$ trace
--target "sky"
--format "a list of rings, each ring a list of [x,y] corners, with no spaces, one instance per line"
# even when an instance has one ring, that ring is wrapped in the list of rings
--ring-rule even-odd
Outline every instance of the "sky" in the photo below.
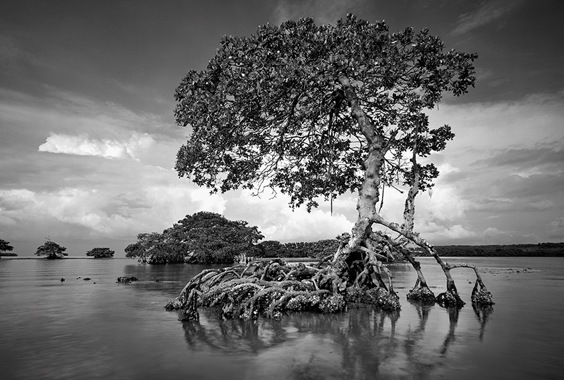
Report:
[[[333,23],[351,13],[371,22],[385,20],[393,32],[410,26],[418,30],[426,28],[443,40],[446,48],[478,53],[476,87],[460,98],[446,97],[429,115],[432,127],[449,124],[456,135],[445,150],[432,156],[441,173],[431,194],[421,194],[416,201],[416,230],[432,244],[514,244],[564,241],[564,34],[561,27],[564,4],[558,0],[471,1],[467,0],[358,0],[346,1],[248,0],[226,1],[21,0],[0,2],[0,238],[10,242],[19,256],[32,255],[47,238],[66,247],[70,255],[81,255],[95,247],[110,247],[120,257],[141,232],[161,232],[185,216],[201,211],[217,212],[232,220],[245,220],[260,229],[266,240],[309,241],[332,238],[351,229],[356,217],[354,193],[335,200],[332,213],[327,202],[308,214],[305,208],[291,211],[284,196],[255,198],[244,190],[215,195],[178,176],[174,169],[176,152],[189,136],[189,130],[174,124],[174,90],[189,69],[203,70],[215,52],[223,35],[251,35],[262,24],[278,25],[287,20],[310,16],[318,23]],[[384,217],[401,222],[404,195],[393,191],[385,192]]]

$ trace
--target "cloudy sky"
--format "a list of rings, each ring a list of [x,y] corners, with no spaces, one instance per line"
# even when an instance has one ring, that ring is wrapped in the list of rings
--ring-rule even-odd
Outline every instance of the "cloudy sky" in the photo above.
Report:
[[[222,36],[253,34],[259,24],[278,24],[289,19],[312,16],[318,23],[331,23],[351,12],[369,21],[385,20],[393,32],[412,25],[416,30],[427,28],[445,41],[446,47],[479,54],[477,87],[460,99],[443,101],[430,115],[434,125],[450,124],[456,136],[445,151],[433,157],[442,173],[431,196],[424,194],[418,198],[416,229],[433,244],[502,244],[564,241],[564,55],[561,22],[564,4],[558,0],[471,1],[467,0],[406,0],[300,1],[266,0],[130,1],[21,0],[0,2],[0,238],[12,242],[18,255],[29,255],[48,238],[68,248],[70,255],[82,255],[93,247],[111,247],[119,257],[139,232],[160,232],[185,216],[203,210],[221,213],[230,219],[242,219],[258,226],[268,240],[305,241],[332,237],[351,228],[356,216],[354,196],[336,200],[332,216],[327,203],[309,214],[304,210],[290,211],[285,198],[254,198],[242,191],[213,196],[178,176],[173,169],[176,152],[189,132],[173,123],[174,89],[189,69],[203,69],[214,53]],[[393,220],[401,217],[402,195],[387,191],[383,215]]]

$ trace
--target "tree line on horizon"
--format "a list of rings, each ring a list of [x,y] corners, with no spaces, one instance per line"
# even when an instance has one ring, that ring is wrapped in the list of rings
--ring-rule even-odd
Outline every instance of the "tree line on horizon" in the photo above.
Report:
[[[319,259],[335,254],[340,244],[336,238],[309,242],[294,242],[284,243],[274,240],[259,241],[264,237],[257,226],[249,226],[247,221],[230,221],[220,214],[204,211],[187,216],[162,232],[142,233],[138,234],[136,242],[125,247],[126,257],[137,258],[142,262],[153,264],[182,263],[203,264],[230,264],[238,260],[243,255],[249,258],[304,258]],[[564,243],[542,243],[538,244],[473,246],[461,246],[449,245],[436,247],[440,254],[446,256],[560,256],[564,254]],[[414,255],[425,256],[424,251],[413,249]]]
[[[170,228],[166,229],[160,234],[155,232],[137,234],[138,241],[125,247],[126,257],[137,258],[141,261],[152,264],[181,263],[206,264],[228,264],[237,261],[242,254],[250,258],[304,258],[319,259],[335,253],[339,245],[338,239],[323,239],[318,241],[281,243],[275,240],[258,241],[263,237],[257,227],[248,227],[247,222],[241,221],[231,221],[219,214],[202,211],[192,216],[188,215]],[[436,246],[437,251],[443,256],[448,257],[458,256],[467,257],[557,257],[564,256],[564,242],[546,242],[535,244],[491,245],[448,245]],[[44,256],[48,259],[65,258],[66,248],[48,239],[46,242],[37,248],[35,255]],[[86,252],[86,256],[96,258],[113,258],[116,252],[106,247],[96,247]],[[0,238],[0,257],[15,257],[14,248],[9,241]],[[422,250],[415,249],[414,254],[418,256],[426,256]]]
[[[237,260],[243,254],[251,258],[304,258],[319,259],[335,253],[339,245],[338,239],[323,239],[318,241],[281,243],[275,240],[268,240],[248,245],[245,241],[230,240],[237,236],[230,228],[239,229],[239,237],[244,236],[246,222],[235,222],[227,220],[223,216],[209,212],[201,212],[185,218],[177,224],[181,224],[184,229],[176,225],[160,233],[142,233],[138,235],[138,241],[125,247],[126,257],[139,259],[145,262],[153,264],[180,263],[207,264],[229,264]],[[545,242],[536,244],[490,245],[448,245],[436,246],[437,251],[444,257],[559,257],[564,256],[564,242]],[[44,256],[48,259],[65,258],[67,248],[49,240],[37,248],[35,255]],[[86,252],[86,256],[96,258],[113,258],[116,252],[106,247],[96,247]],[[0,238],[0,257],[13,257],[17,256],[10,242]],[[425,256],[423,251],[415,249],[414,254],[418,256]],[[197,224],[207,218],[207,225]],[[221,229],[214,221],[223,224]],[[250,234],[257,227],[251,227]],[[257,228],[255,233],[262,235]],[[196,222],[192,226],[189,222]]]
[[[61,259],[69,255],[65,252],[67,248],[53,241],[48,238],[42,245],[38,247],[35,253],[36,256],[45,256],[46,259]],[[86,256],[97,258],[112,258],[116,252],[107,248],[94,248],[86,252]],[[17,256],[17,254],[10,252],[15,248],[7,241],[0,238],[0,256]]]

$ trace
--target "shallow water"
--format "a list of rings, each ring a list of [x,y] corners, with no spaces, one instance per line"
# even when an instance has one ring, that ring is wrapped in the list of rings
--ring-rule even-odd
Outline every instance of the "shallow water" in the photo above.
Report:
[[[149,266],[126,259],[94,260],[0,260],[0,378],[5,379],[146,379],[175,378],[204,379],[363,379],[386,378],[504,379],[561,378],[564,368],[564,258],[447,258],[450,263],[465,262],[482,267],[482,276],[496,303],[489,312],[475,311],[469,303],[456,313],[437,306],[421,307],[409,303],[404,296],[415,281],[416,275],[408,265],[399,264],[392,267],[396,289],[402,300],[402,310],[397,313],[385,313],[370,308],[352,309],[345,313],[330,315],[304,313],[289,315],[278,321],[221,321],[214,312],[202,311],[200,323],[178,322],[176,313],[164,311],[164,304],[178,294],[186,282],[205,267],[186,265]],[[428,259],[421,259],[426,277],[436,295],[444,290],[444,282],[440,268]],[[472,271],[460,269],[453,273],[463,299],[469,301],[473,282]],[[116,283],[117,276],[137,276],[141,281],[125,285]]]

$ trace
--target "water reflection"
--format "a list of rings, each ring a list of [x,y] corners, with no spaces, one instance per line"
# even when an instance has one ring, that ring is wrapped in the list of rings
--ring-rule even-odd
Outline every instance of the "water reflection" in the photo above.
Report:
[[[485,331],[485,327],[489,319],[489,318],[493,312],[493,306],[486,306],[478,307],[472,303],[472,307],[477,318],[480,324],[480,336],[479,334],[480,341],[482,341],[484,336]]]
[[[200,321],[187,321],[182,324],[186,341],[190,351],[208,350],[223,355],[241,356],[246,361],[251,353],[260,359],[277,358],[277,370],[291,378],[299,378],[298,373],[308,373],[309,368],[325,378],[344,376],[351,379],[372,377],[376,374],[395,376],[428,376],[444,369],[448,364],[447,354],[456,341],[461,309],[444,309],[437,306],[412,304],[405,312],[387,312],[371,308],[352,309],[345,313],[328,315],[305,313],[291,314],[278,321],[272,320],[245,321],[241,320],[222,320],[214,310],[202,310]],[[474,338],[472,344],[483,339],[486,324],[493,309],[488,310],[474,309],[480,328],[479,340]],[[465,320],[463,339],[467,339],[469,329],[476,330],[476,319]],[[449,323],[427,323],[447,314]],[[321,346],[323,351],[324,364],[320,366]],[[249,366],[258,365],[252,361]],[[264,359],[260,366],[266,365]],[[463,347],[469,342],[462,342]]]
[[[446,309],[449,319],[449,326],[448,333],[445,338],[441,350],[441,355],[446,355],[447,352],[450,345],[455,339],[455,333],[456,327],[458,323],[460,309],[456,307],[451,307]]]
[[[424,305],[412,302],[410,303],[416,310],[419,322],[416,328],[408,330],[405,337],[403,347],[404,347],[404,351],[412,368],[420,375],[427,375],[432,372],[436,365],[435,363],[430,363],[425,360],[425,356],[421,355],[427,348],[422,343],[425,333],[426,326],[429,318],[430,311],[433,305]]]

